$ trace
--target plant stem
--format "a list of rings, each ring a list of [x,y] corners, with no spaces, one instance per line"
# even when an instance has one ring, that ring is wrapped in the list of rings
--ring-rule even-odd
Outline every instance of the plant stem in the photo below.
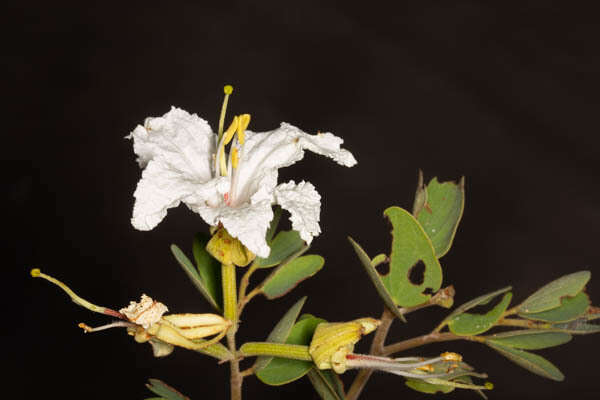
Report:
[[[390,310],[385,306],[380,319],[381,323],[377,330],[372,342],[370,352],[371,355],[382,355],[383,353],[385,340],[394,319],[394,316]],[[347,400],[356,400],[361,393],[373,372],[371,369],[361,369],[355,378],[346,396]]]
[[[235,334],[237,330],[238,317],[237,310],[236,275],[235,265],[231,264],[222,264],[222,270],[223,307],[225,318],[231,320],[232,324],[227,333],[227,341],[229,349],[234,357],[230,361],[230,386],[231,400],[242,400],[242,384],[243,378],[240,373],[239,360],[237,353],[235,339]]]
[[[507,318],[503,318],[498,321],[496,325],[521,327],[531,329],[551,329],[553,324],[541,322],[536,322],[528,320],[517,319]]]
[[[392,344],[384,347],[382,355],[389,355],[409,349],[410,349],[436,342],[440,342],[458,340],[466,340],[479,342],[483,342],[485,340],[474,336],[462,336],[456,335],[450,332],[441,333],[434,332],[417,337]]]

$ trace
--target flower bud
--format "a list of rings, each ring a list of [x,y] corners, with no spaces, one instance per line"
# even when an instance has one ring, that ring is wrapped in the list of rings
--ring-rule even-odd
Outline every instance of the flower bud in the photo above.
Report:
[[[352,352],[355,344],[359,341],[362,335],[367,334],[375,330],[381,321],[371,318],[362,318],[350,322],[332,323],[322,323],[317,326],[310,345],[309,352],[313,360],[319,369],[333,369],[337,373],[343,373],[346,369],[346,356]]]

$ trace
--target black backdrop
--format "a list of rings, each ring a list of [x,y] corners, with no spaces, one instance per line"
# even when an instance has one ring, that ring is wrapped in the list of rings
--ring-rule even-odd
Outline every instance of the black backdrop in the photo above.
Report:
[[[34,265],[70,284],[78,293],[96,303],[119,308],[145,292],[167,304],[175,312],[209,312],[208,308],[171,257],[168,246],[175,242],[189,252],[192,234],[206,228],[201,219],[181,205],[151,232],[136,232],[129,223],[135,186],[140,176],[129,141],[122,138],[147,116],[163,115],[172,104],[197,113],[216,125],[225,82],[236,86],[229,113],[250,112],[253,130],[270,130],[285,120],[311,132],[330,131],[341,136],[360,163],[350,170],[313,155],[280,173],[282,179],[310,180],[323,195],[321,234],[311,249],[327,259],[325,268],[278,303],[259,298],[247,308],[239,337],[262,339],[288,307],[301,296],[309,295],[305,310],[333,321],[380,315],[380,303],[345,238],[353,235],[372,255],[389,248],[389,229],[381,214],[388,205],[411,206],[418,168],[443,180],[467,176],[467,206],[453,249],[442,261],[446,284],[455,284],[457,303],[512,283],[517,302],[549,280],[585,267],[597,271],[600,224],[598,113],[599,29],[595,12],[568,2],[511,2],[493,6],[475,2],[407,2],[392,9],[374,2],[351,5],[346,2],[99,2],[92,4],[54,2],[20,2],[9,7],[4,60],[8,67],[3,142],[4,213],[10,236],[5,264],[9,273],[3,338],[10,363],[27,382],[22,398],[144,398],[148,393],[142,385],[149,376],[163,379],[194,398],[227,398],[227,367],[180,349],[166,359],[153,359],[149,345],[138,345],[120,330],[85,336],[76,325],[80,320],[95,326],[108,320],[74,305],[52,285],[27,277]],[[459,351],[480,370],[488,372],[496,386],[491,398],[595,398],[598,392],[598,337],[578,337],[570,344],[540,352],[561,367],[567,381],[558,384],[526,372],[481,345],[455,342],[431,346],[412,353],[433,355],[445,350]],[[266,387],[251,377],[245,387],[246,398],[317,398],[306,379],[278,388]],[[400,378],[379,374],[370,381],[363,398],[425,397],[406,388]],[[409,325],[395,324],[391,341],[425,333],[445,315],[441,310],[427,310],[410,316]],[[600,283],[597,273],[587,290],[600,303]],[[446,398],[477,398],[473,392],[457,391]]]

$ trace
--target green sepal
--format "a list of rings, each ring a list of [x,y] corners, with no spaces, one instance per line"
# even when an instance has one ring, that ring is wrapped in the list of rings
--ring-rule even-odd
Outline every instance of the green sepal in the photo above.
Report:
[[[390,272],[382,277],[381,280],[398,306],[405,307],[415,306],[424,303],[430,299],[431,295],[423,293],[430,288],[433,293],[440,289],[442,281],[442,270],[431,241],[417,220],[407,211],[398,207],[390,207],[383,212],[392,225],[392,246],[390,256]],[[421,283],[412,283],[409,277],[412,268],[417,266],[420,261],[425,266]]]
[[[548,310],[536,313],[518,313],[520,317],[532,320],[551,322],[567,322],[578,318],[584,315],[588,309],[590,304],[589,298],[585,292],[580,292],[572,298],[568,296],[561,298],[561,306]]]
[[[519,311],[523,313],[537,313],[555,308],[561,306],[561,299],[566,296],[573,297],[581,292],[591,277],[590,271],[579,271],[562,277],[546,285],[527,298],[524,302],[519,305]]]
[[[215,299],[213,299],[209,291],[197,270],[187,256],[183,253],[179,247],[174,244],[172,244],[170,248],[172,252],[179,264],[190,279],[194,285],[198,290],[205,298],[217,311],[221,311],[221,308],[218,304]]]
[[[315,255],[305,255],[295,259],[278,267],[270,276],[266,278],[261,288],[261,292],[269,299],[274,299],[282,296],[286,294],[304,280],[315,275],[324,266],[324,260],[321,256]]]
[[[205,233],[198,233],[194,236],[192,248],[193,255],[196,265],[196,267],[208,292],[218,305],[222,309],[222,299],[221,264],[206,251],[206,246],[211,238],[211,236]]]
[[[314,366],[313,362],[274,357],[270,363],[256,373],[257,378],[267,385],[278,386],[292,382],[304,376]],[[310,317],[306,318],[301,318],[293,327],[285,343],[290,344],[305,345],[309,345],[317,325],[326,321],[315,317]]]
[[[398,318],[404,322],[406,322],[405,318],[398,308],[390,293],[385,286],[379,274],[375,268],[376,262],[379,263],[383,262],[383,258],[385,255],[376,256],[372,261],[365,251],[361,247],[361,246],[350,237],[348,238],[361,263],[375,287],[379,296],[390,311]]]
[[[505,294],[502,300],[498,304],[485,314],[463,313],[458,315],[448,322],[448,326],[451,332],[457,335],[466,336],[476,335],[484,332],[492,328],[496,322],[500,319],[508,307],[512,298],[512,293],[509,292]]]
[[[564,380],[564,376],[560,370],[549,361],[538,355],[522,350],[517,349],[512,347],[490,342],[486,342],[487,345],[518,365],[528,370],[533,373],[552,380],[559,381]]]
[[[414,210],[413,214],[431,240],[436,254],[437,258],[443,257],[449,250],[451,246],[460,221],[463,215],[465,195],[464,192],[464,177],[462,177],[459,183],[453,182],[446,182],[440,183],[435,176],[424,189],[422,185],[417,191]],[[422,182],[422,173],[420,170],[420,182]]]
[[[284,315],[279,321],[268,336],[265,342],[284,343],[288,337],[295,322],[307,298],[306,296],[296,302]],[[273,358],[262,356],[257,358],[253,366],[254,371],[258,371],[265,367]]]
[[[162,381],[157,379],[149,379],[149,383],[146,384],[146,387],[151,391],[162,398],[169,400],[190,400],[190,398],[182,394],[173,388]]]
[[[259,268],[269,268],[280,264],[288,259],[303,253],[308,247],[297,231],[292,230],[279,232],[271,242],[269,242],[270,252],[268,257],[264,258],[257,257],[255,261],[254,261]]]
[[[527,330],[519,330],[500,333],[484,337],[487,342],[527,350],[534,350],[547,348],[557,346],[568,342],[573,338],[570,334],[563,332],[559,332],[543,330],[525,329]]]

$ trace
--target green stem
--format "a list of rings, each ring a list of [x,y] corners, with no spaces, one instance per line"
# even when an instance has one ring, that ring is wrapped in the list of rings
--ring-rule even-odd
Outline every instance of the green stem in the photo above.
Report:
[[[306,361],[313,361],[309,353],[309,346],[278,343],[264,342],[247,342],[240,347],[240,355],[245,356],[271,356]]]
[[[236,354],[235,334],[237,330],[237,324],[238,320],[237,309],[236,276],[236,267],[232,264],[222,264],[222,278],[223,300],[224,317],[233,322],[227,333],[227,340],[229,351],[235,356],[230,361],[230,386],[231,400],[242,400],[242,386],[243,378],[240,373],[239,360]]]
[[[235,331],[237,327],[237,304],[236,281],[236,268],[234,264],[222,264],[222,278],[223,300],[224,317],[232,322],[233,324],[230,330]]]
[[[448,332],[444,333],[432,332],[432,333],[424,335],[403,341],[389,345],[384,347],[382,355],[389,355],[410,349],[436,342],[440,342],[458,340],[466,340],[470,341],[483,342],[484,339],[474,336],[461,336]]]

